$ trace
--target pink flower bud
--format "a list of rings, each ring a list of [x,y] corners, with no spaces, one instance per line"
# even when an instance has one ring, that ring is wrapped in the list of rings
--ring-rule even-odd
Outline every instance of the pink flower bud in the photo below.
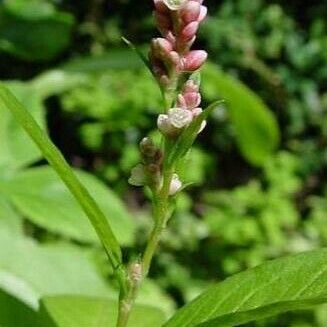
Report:
[[[180,67],[181,60],[179,54],[175,51],[171,51],[169,54],[169,60],[172,64],[178,68]]]
[[[192,109],[198,106],[201,102],[201,95],[197,92],[188,92],[190,93],[186,93],[183,95],[186,105],[186,106],[188,109]]]
[[[157,38],[152,40],[152,47],[154,54],[156,57],[167,56],[169,53],[173,48],[170,42],[167,40],[163,38]]]
[[[206,6],[201,6],[200,13],[197,20],[200,24],[205,18],[206,18],[208,9],[207,8]]]
[[[190,51],[183,59],[183,70],[186,71],[191,72],[196,70],[200,68],[206,60],[207,59],[207,55],[206,51],[200,50],[192,50],[194,51]]]
[[[195,81],[191,79],[189,79],[186,83],[183,89],[183,93],[198,92],[199,92],[199,85],[195,83]]]
[[[180,180],[178,175],[176,174],[174,174],[170,185],[169,191],[169,195],[175,195],[182,187],[182,182]]]
[[[197,21],[200,14],[201,6],[198,2],[194,1],[188,1],[182,8],[180,12],[180,15],[182,19],[186,24],[190,23],[194,21]]]
[[[188,41],[192,39],[195,35],[199,27],[199,23],[196,21],[194,22],[192,22],[187,25],[186,26],[182,31],[180,35],[181,39],[184,41]]]
[[[179,94],[177,98],[177,105],[182,108],[187,108],[187,105],[183,95],[181,94]]]

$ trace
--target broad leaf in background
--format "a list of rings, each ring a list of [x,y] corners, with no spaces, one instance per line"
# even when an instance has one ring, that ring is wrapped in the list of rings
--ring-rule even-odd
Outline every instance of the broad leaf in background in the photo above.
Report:
[[[0,290],[0,327],[39,327],[39,321],[37,313],[30,308],[26,305],[13,297]]]
[[[291,310],[310,308],[312,305],[327,302],[327,249],[322,249],[276,260],[269,262],[255,268],[235,275],[211,288],[189,304],[177,312],[169,322],[163,326],[167,327],[189,327],[193,326],[214,327],[233,326],[275,315]]]
[[[106,299],[88,297],[66,296],[60,296],[56,297],[50,297],[42,300],[40,314],[44,327],[116,327],[117,311],[117,302]],[[133,310],[129,322],[128,327],[149,327],[160,326],[165,320],[164,314],[158,309],[148,306],[136,305]]]
[[[4,231],[9,232],[16,235],[21,235],[23,232],[23,220],[21,216],[17,213],[9,202],[5,199],[0,197],[0,230]]]
[[[0,7],[0,49],[27,61],[45,61],[53,59],[64,50],[69,44],[74,21],[74,17],[67,13],[58,12],[50,1],[42,0],[13,0],[11,1],[3,1]]]
[[[10,199],[18,210],[28,219],[37,225],[55,233],[83,242],[97,242],[98,238],[89,221],[73,197],[53,170],[48,165],[43,167],[28,169],[14,174],[0,181],[0,193]],[[105,185],[88,173],[79,171],[75,171],[81,181],[87,188],[94,197],[105,214],[110,223],[116,236],[121,244],[129,244],[133,241],[134,227],[135,227],[133,219],[127,211],[118,197]]]
[[[42,128],[45,129],[45,109],[43,104],[44,100],[50,96],[69,90],[75,86],[82,85],[87,79],[84,75],[78,74],[68,74],[62,71],[56,70],[52,71],[48,71],[28,82],[10,81],[5,84],[10,90],[29,111],[30,113]],[[1,118],[0,123],[0,167],[12,169],[16,169],[30,164],[42,158],[41,154],[39,150],[26,134],[23,129],[16,121],[11,113],[3,108],[0,111]]]
[[[202,74],[203,86],[203,92],[206,98],[212,101],[219,97],[226,101],[226,105],[230,112],[230,117],[235,129],[237,142],[244,157],[253,164],[260,166],[264,164],[278,146],[279,140],[279,129],[275,118],[273,114],[256,94],[239,81],[224,73],[216,66],[212,64],[207,64],[203,70]]]
[[[68,294],[95,296],[112,297],[116,295],[116,291],[110,288],[98,274],[97,270],[91,260],[90,254],[75,246],[65,244],[41,246],[30,239],[14,236],[0,230],[0,289],[13,297],[17,298],[31,308],[35,310],[39,307],[39,299],[44,296]]]
[[[11,113],[4,108],[0,108],[0,113],[1,117],[0,122],[0,167],[10,167],[10,169],[18,168],[31,163],[40,158],[41,156],[40,152],[30,139],[26,135],[23,130],[15,120]],[[44,110],[41,97],[34,90],[29,84],[20,82],[11,82],[6,84],[11,91],[15,94],[20,101],[25,104],[31,114],[44,129],[45,123]]]

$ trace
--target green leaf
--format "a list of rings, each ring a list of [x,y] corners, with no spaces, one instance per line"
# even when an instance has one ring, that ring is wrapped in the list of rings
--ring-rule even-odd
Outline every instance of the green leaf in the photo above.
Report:
[[[13,0],[13,1],[4,1],[0,7],[0,49],[16,56],[22,59],[30,61],[45,61],[53,59],[64,50],[69,45],[71,33],[74,23],[74,19],[72,15],[65,13],[55,11],[55,7],[48,2],[43,0]]]
[[[138,69],[143,67],[142,62],[128,49],[124,49],[118,48],[116,49],[112,49],[108,52],[100,55],[88,56],[79,57],[71,60],[64,64],[61,68],[64,71],[70,73],[102,73],[108,70]]]
[[[83,242],[93,242],[97,241],[97,237],[90,223],[78,204],[51,167],[47,166],[29,169],[20,172],[16,172],[5,180],[0,180],[0,192],[10,198],[17,209],[27,218],[37,225],[55,233]],[[133,241],[134,227],[134,223],[133,219],[129,214],[120,200],[111,190],[93,176],[85,172],[74,170],[79,179],[88,189],[105,215],[113,229],[113,232],[121,244],[129,244]]]
[[[43,131],[34,119],[24,107],[18,101],[6,87],[0,84],[0,110],[8,109],[25,130],[27,134],[31,137],[36,144],[78,202],[92,224],[105,249],[112,266],[116,269],[121,281],[123,280],[124,270],[121,264],[122,258],[121,249],[117,240],[106,218],[93,198],[87,190],[81,183],[75,175],[70,167],[60,152]]]
[[[0,327],[39,327],[39,321],[37,313],[23,303],[19,301],[13,297],[0,290]]]
[[[230,112],[230,117],[235,127],[235,131],[238,145],[245,158],[253,164],[260,166],[264,164],[278,146],[279,140],[279,129],[275,118],[273,114],[256,94],[239,81],[222,72],[218,67],[212,64],[207,64],[204,68],[202,74],[203,75],[202,82],[204,95],[210,100],[215,100],[218,96],[226,101],[226,105]]]
[[[1,117],[0,122],[0,167],[4,167],[14,169],[30,164],[41,158],[41,152],[32,141],[26,135],[21,127],[15,120],[12,114],[4,107],[0,105],[0,113]],[[43,109],[42,99],[38,93],[34,92],[33,88],[28,84],[20,82],[11,82],[7,84],[10,90],[14,93],[16,97],[28,107],[30,113],[43,129],[45,125],[44,108]]]
[[[117,302],[106,299],[85,297],[69,296],[63,296],[61,297],[50,297],[42,300],[40,315],[42,319],[44,327],[116,327],[117,311]],[[149,327],[160,326],[165,320],[164,314],[159,310],[150,306],[136,305],[133,310],[127,327]]]
[[[235,326],[274,315],[291,310],[310,308],[312,305],[327,302],[327,248],[316,251],[304,253],[271,261],[255,268],[235,275],[211,288],[176,313],[170,321],[163,326],[168,327],[182,327],[201,326],[205,327],[224,326]]]
[[[91,259],[90,253],[75,246],[64,244],[42,246],[29,239],[10,235],[4,231],[0,231],[0,289],[34,309],[38,309],[39,305],[39,299],[44,296],[59,295],[67,294],[80,295],[114,297],[117,291],[112,290],[98,274],[97,270]]]
[[[4,230],[8,232],[12,233],[16,235],[22,235],[23,233],[23,227],[22,218],[18,214],[12,207],[5,199],[0,197],[0,230]]]

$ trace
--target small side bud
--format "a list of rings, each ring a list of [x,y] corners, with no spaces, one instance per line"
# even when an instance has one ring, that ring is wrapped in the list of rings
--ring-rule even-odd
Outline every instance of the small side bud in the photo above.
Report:
[[[136,262],[137,263],[132,263],[129,267],[128,272],[129,270],[129,275],[130,281],[135,285],[139,285],[142,280],[142,266],[140,263]]]
[[[180,180],[178,175],[176,174],[174,174],[171,182],[169,191],[169,195],[175,195],[182,187],[182,182]]]
[[[187,3],[188,0],[163,0],[163,1],[170,10],[175,10],[173,11],[181,9],[185,3]]]
[[[144,165],[140,164],[136,165],[131,171],[131,175],[128,181],[129,183],[130,184],[134,186],[144,186],[146,183],[146,177],[144,167]]]
[[[149,137],[144,137],[140,143],[140,149],[142,154],[147,157],[150,158],[154,157],[156,155],[157,149],[153,142]]]

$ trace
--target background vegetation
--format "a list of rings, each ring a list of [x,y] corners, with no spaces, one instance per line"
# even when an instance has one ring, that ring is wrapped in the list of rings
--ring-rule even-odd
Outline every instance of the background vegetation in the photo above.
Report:
[[[327,246],[327,3],[323,1],[300,2],[296,1],[240,0],[207,1],[210,16],[201,31],[198,44],[208,50],[211,62],[205,68],[203,74],[203,95],[206,103],[221,97],[226,103],[217,109],[188,159],[188,169],[183,179],[194,184],[178,198],[176,212],[165,235],[151,273],[151,279],[143,289],[142,303],[155,303],[168,315],[177,307],[193,298],[213,282],[272,258],[321,247]],[[140,191],[126,184],[130,170],[139,161],[137,144],[143,136],[150,133],[156,138],[155,121],[160,108],[160,94],[150,75],[135,56],[120,40],[124,35],[145,51],[151,37],[157,34],[151,17],[152,3],[148,0],[83,1],[47,0],[3,0],[0,5],[0,76],[44,127],[72,165],[82,171],[81,176],[113,222],[116,234],[125,247],[126,257],[136,257],[146,241],[144,236],[151,224],[149,206]],[[57,294],[77,294],[98,295],[115,298],[117,291],[104,257],[88,222],[59,181],[47,166],[36,149],[8,112],[1,112],[0,135],[0,325],[6,327],[28,326],[22,315],[16,315],[17,321],[11,322],[8,301],[29,304],[22,311],[36,309],[39,297]],[[288,314],[248,326],[312,326],[323,327],[327,325],[326,306],[313,311]]]

